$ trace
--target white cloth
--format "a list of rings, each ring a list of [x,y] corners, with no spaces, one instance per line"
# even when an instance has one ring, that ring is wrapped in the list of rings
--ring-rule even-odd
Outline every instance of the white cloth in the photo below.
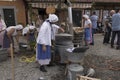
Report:
[[[75,48],[73,47],[74,48],[70,48],[66,49],[66,51],[71,53],[71,51],[72,53]]]
[[[48,65],[49,64],[51,60],[50,59],[47,59],[43,60],[36,60],[38,61],[40,65]]]
[[[22,35],[26,34],[30,31],[28,30],[31,30],[35,29],[35,26],[27,25],[27,27],[25,27],[22,31]]]
[[[55,40],[55,35],[58,31],[58,30],[60,27],[58,25],[54,24],[52,24],[53,31],[52,34],[52,40]]]
[[[20,30],[24,28],[23,27],[22,25],[18,25],[14,26],[16,28],[16,30]]]
[[[53,14],[49,14],[49,16],[48,20],[51,22],[57,22],[58,20],[58,19],[57,15]]]
[[[39,30],[38,37],[37,37],[37,42],[38,44],[44,44],[44,45],[48,45],[51,46],[52,35],[54,37],[54,32],[52,32],[53,31],[53,28],[52,25],[50,25],[51,22],[57,22],[58,21],[58,18],[57,15],[54,14],[49,14],[49,18],[48,18],[49,21],[45,21],[41,26],[40,30]],[[56,26],[54,25],[55,28]],[[58,26],[57,26],[58,27]],[[52,34],[53,33],[53,34]]]
[[[82,16],[87,19],[89,18],[89,16],[85,14],[85,15]]]
[[[35,26],[29,26],[29,29],[35,29]]]
[[[6,29],[6,25],[3,19],[1,19],[1,27],[0,27],[0,45],[3,45],[3,36],[4,36],[4,31],[3,30],[5,30]],[[2,31],[2,32],[1,32]]]
[[[3,25],[2,30],[6,29],[6,25],[3,19],[1,19],[2,27]]]
[[[9,32],[13,27],[15,30],[12,35],[12,36],[16,36],[17,34],[17,32],[15,26],[11,26],[7,28],[6,31]]]
[[[51,28],[50,23],[45,21],[41,26],[41,27],[38,34],[37,41],[38,44],[50,45],[51,47]]]
[[[22,32],[22,35],[27,34],[28,30],[29,32],[29,27],[25,27]]]
[[[89,26],[87,25],[92,24],[91,20],[90,19],[86,19],[88,20],[85,20],[84,28],[89,28]]]
[[[19,30],[23,29],[23,26],[21,25],[17,25],[15,26],[11,26],[7,28],[6,29],[7,32],[9,32],[13,27],[15,30],[12,35],[12,36],[16,36],[17,34],[17,30]]]

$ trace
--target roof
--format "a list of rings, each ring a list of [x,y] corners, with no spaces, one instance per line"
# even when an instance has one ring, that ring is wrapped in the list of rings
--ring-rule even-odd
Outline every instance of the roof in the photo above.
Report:
[[[93,0],[96,2],[103,2],[112,3],[110,2],[114,3],[113,2],[115,3],[120,2],[120,0]]]
[[[120,2],[120,0],[68,0],[71,1],[72,3],[76,3],[87,2]],[[45,3],[49,3],[47,2],[52,3],[56,3],[61,1],[62,2],[66,1],[64,0],[24,0],[30,3],[38,3],[36,2]]]
[[[66,7],[65,2],[66,1],[68,0],[24,0],[27,4],[31,4],[33,6],[31,7],[40,8],[46,8],[48,6],[55,6],[56,8],[59,4],[63,7],[60,8],[65,8]],[[72,4],[72,8],[91,8],[93,2],[98,3],[118,3],[116,4],[120,3],[120,0],[70,0],[70,1]]]
[[[61,2],[65,2],[67,0],[24,0],[30,3],[39,3],[37,2],[44,3],[54,3]],[[92,2],[94,0],[68,0],[71,1],[72,3],[85,2]]]

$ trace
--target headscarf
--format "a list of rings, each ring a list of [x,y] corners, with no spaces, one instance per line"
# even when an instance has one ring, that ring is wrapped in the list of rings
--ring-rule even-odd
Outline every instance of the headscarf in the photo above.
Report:
[[[90,18],[89,17],[89,16],[85,14],[85,15],[82,16],[86,19]]]
[[[57,15],[53,14],[49,14],[49,16],[48,20],[51,22],[57,22],[58,20],[58,19]]]
[[[15,26],[16,30],[20,30],[24,28],[23,27],[22,25],[17,25]]]
[[[35,29],[35,26],[29,26],[29,29]]]

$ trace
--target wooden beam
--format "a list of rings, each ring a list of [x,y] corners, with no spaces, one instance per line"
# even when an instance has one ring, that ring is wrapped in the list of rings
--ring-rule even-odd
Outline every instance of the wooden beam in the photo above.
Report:
[[[64,3],[64,0],[60,0],[56,1],[58,0],[50,0],[52,1],[43,0],[45,1],[41,0],[36,1],[32,0],[24,0],[27,1],[29,3],[58,3],[59,2]],[[83,0],[80,0],[76,1],[71,1],[71,3],[91,3],[93,1],[91,0],[89,1],[85,0],[87,1]]]

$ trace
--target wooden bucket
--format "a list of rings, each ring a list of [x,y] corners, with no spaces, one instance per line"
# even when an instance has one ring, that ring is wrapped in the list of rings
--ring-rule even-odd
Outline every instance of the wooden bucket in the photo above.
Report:
[[[56,11],[54,6],[48,6],[46,9],[46,13],[49,14],[54,14]]]

